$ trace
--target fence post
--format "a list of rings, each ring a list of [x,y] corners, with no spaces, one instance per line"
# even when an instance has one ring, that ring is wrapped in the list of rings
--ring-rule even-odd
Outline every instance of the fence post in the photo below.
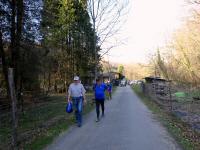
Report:
[[[18,124],[17,115],[17,102],[15,88],[13,76],[13,68],[9,68],[8,71],[8,77],[9,85],[10,97],[12,104],[12,150],[16,150],[17,148],[17,128]]]
[[[169,81],[169,94],[170,108],[171,113],[173,110],[173,102],[171,88],[171,81]]]

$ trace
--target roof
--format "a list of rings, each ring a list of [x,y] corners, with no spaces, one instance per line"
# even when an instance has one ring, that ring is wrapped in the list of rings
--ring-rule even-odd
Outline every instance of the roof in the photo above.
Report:
[[[151,82],[156,81],[163,82],[167,82],[167,80],[165,79],[163,79],[159,77],[153,77],[149,76],[151,77],[146,77],[144,78],[146,82]]]
[[[117,72],[107,72],[100,75],[104,77],[109,77],[111,74],[111,76],[114,75],[119,75],[119,73]]]

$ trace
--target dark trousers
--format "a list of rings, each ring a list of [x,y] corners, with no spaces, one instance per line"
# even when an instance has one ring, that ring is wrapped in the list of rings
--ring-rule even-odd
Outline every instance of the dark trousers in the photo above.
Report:
[[[108,91],[109,97],[109,99],[112,99],[112,92],[110,91]]]
[[[96,100],[96,110],[97,118],[99,118],[100,112],[100,107],[101,105],[102,115],[104,115],[104,100]]]

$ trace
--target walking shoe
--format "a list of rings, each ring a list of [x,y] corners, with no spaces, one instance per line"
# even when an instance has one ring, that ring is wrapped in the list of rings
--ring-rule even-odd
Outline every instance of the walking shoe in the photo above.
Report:
[[[103,115],[102,113],[102,117],[105,117],[104,113]]]
[[[98,117],[96,120],[96,122],[99,122],[100,121]]]
[[[81,127],[81,124],[77,124],[78,127]]]

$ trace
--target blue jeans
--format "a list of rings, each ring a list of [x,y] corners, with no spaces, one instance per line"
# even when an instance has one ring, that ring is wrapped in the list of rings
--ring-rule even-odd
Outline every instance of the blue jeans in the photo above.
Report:
[[[73,105],[74,109],[75,107],[74,111],[75,109],[75,114],[76,120],[79,126],[81,126],[82,122],[82,114],[83,102],[83,98],[81,97],[72,97]]]

